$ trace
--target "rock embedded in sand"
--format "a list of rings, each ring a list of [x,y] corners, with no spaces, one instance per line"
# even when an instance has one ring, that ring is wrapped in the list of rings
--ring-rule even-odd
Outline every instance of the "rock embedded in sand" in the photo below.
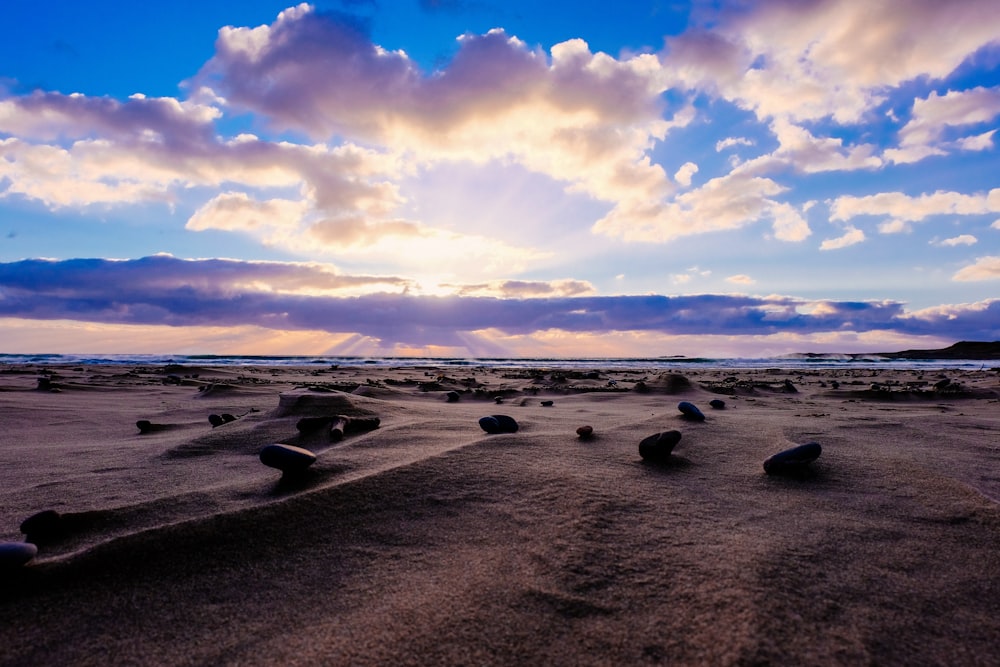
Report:
[[[680,440],[682,436],[680,432],[675,430],[671,430],[646,437],[639,444],[639,452],[642,459],[651,462],[658,463],[662,463],[668,460],[674,448]]]
[[[222,416],[217,414],[209,414],[208,419],[213,428],[220,426],[226,423]]]
[[[554,402],[551,400],[544,400],[540,402],[541,405],[545,407],[549,407],[553,406]]]
[[[458,402],[460,398],[460,394],[455,391],[447,391],[446,396],[447,402]]]
[[[810,442],[772,455],[763,462],[763,468],[768,475],[800,472],[819,457],[822,450],[821,445],[815,442]]]
[[[20,525],[20,532],[25,535],[27,541],[36,544],[45,544],[57,540],[63,536],[65,529],[62,517],[56,510],[49,509],[38,512],[23,520]]]
[[[687,401],[683,401],[678,404],[678,409],[682,414],[683,418],[692,421],[705,421],[705,415],[693,404]]]
[[[513,418],[505,415],[491,415],[493,416],[484,417],[479,420],[479,424],[482,429],[488,433],[492,434],[507,433],[515,433],[518,429],[518,424]]]
[[[709,402],[710,407],[714,409],[724,409],[726,404],[723,400],[719,399],[714,399]]]
[[[11,570],[22,567],[31,561],[38,554],[38,549],[36,545],[28,542],[0,542],[0,571],[5,570]]]
[[[576,429],[576,433],[581,440],[586,440],[592,438],[594,431],[593,427],[589,425],[585,425],[580,427]]]
[[[260,451],[259,458],[264,465],[280,470],[285,473],[291,473],[302,472],[316,461],[316,455],[307,449],[279,443],[266,446]]]

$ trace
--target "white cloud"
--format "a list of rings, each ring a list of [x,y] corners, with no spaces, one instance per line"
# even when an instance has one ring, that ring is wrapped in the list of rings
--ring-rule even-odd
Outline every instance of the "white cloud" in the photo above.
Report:
[[[728,282],[736,284],[745,285],[750,285],[755,284],[755,280],[749,276],[744,274],[738,274],[736,275],[730,276],[725,279]]]
[[[674,180],[682,186],[687,187],[691,185],[693,175],[699,171],[698,165],[692,162],[685,162],[674,175]]]
[[[969,195],[951,191],[940,191],[915,197],[899,192],[882,193],[861,197],[847,195],[836,198],[830,205],[831,220],[844,221],[863,215],[886,216],[902,222],[918,222],[935,215],[952,215],[957,216],[976,215],[1000,211],[1000,187],[987,193]]]
[[[845,232],[842,236],[832,239],[828,239],[823,241],[820,246],[820,250],[832,250],[841,249],[864,241],[866,237],[863,231],[852,226],[848,226]]]
[[[979,240],[974,236],[968,234],[964,234],[958,236],[934,242],[933,244],[936,245],[946,247],[954,247],[962,245],[975,245]]]
[[[974,263],[963,268],[953,275],[952,280],[959,281],[977,281],[1000,280],[1000,256],[985,256],[977,259]]]
[[[859,122],[864,113],[882,101],[885,88],[923,76],[934,79],[948,75],[979,48],[998,39],[995,26],[1000,23],[1000,6],[992,0],[971,0],[960,3],[945,3],[928,0],[907,3],[904,11],[896,2],[844,2],[837,0],[815,0],[811,2],[776,2],[727,6],[717,15],[710,15],[710,30],[692,31],[668,40],[665,62],[678,84],[715,93],[755,112],[759,118],[784,117],[794,121],[815,120],[830,116],[840,124]]]
[[[737,146],[754,146],[756,142],[744,137],[730,137],[725,139],[724,139],[717,142],[715,148],[716,152],[721,152],[724,150]]]
[[[901,147],[925,146],[934,144],[949,126],[957,126],[988,122],[1000,113],[1000,88],[978,88],[962,91],[948,91],[944,96],[932,91],[927,98],[915,100],[911,119],[899,132]]]
[[[997,130],[990,130],[990,131],[977,135],[970,136],[956,141],[954,145],[960,150],[971,151],[983,151],[992,149],[994,145],[993,137]]]

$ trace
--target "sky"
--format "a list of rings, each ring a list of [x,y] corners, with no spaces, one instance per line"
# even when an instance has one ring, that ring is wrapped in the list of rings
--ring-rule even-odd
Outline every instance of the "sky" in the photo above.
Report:
[[[793,0],[693,1],[349,0],[137,3],[123,0],[5,0],[0,59],[0,352],[525,357],[765,357],[800,352],[869,352],[942,347],[960,340],[1000,340],[1000,4],[993,0]]]

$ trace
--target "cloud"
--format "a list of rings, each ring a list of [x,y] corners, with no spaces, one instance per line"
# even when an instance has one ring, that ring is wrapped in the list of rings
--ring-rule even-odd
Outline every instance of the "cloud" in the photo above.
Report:
[[[789,332],[804,334],[826,331],[882,331],[990,340],[1000,337],[1000,300],[907,313],[898,302],[811,301],[781,296],[760,297],[737,295],[646,296],[556,296],[539,298],[439,297],[382,292],[346,297],[334,294],[352,282],[404,287],[405,281],[392,278],[339,276],[326,267],[226,260],[181,260],[166,256],[121,261],[80,259],[60,261],[27,260],[0,264],[0,317],[48,320],[72,320],[117,324],[230,327],[245,326],[287,331],[323,331],[374,338],[386,345],[465,345],[469,334],[494,329],[510,336],[557,330],[573,333],[652,331],[670,334],[761,335]]]
[[[969,90],[959,91],[949,91],[943,95],[939,95],[933,90],[927,98],[915,100],[910,121],[899,132],[901,147],[932,145],[938,141],[947,128],[989,122],[1000,113],[1000,89],[977,87]]]
[[[918,222],[935,215],[949,215],[956,216],[979,215],[994,212],[1000,212],[1000,188],[984,193],[970,195],[949,191],[940,191],[915,197],[899,192],[890,192],[860,197],[847,195],[836,198],[830,205],[830,219],[836,221],[846,221],[861,216],[891,217],[893,224],[883,227],[883,232],[902,231],[908,222]]]
[[[730,276],[725,279],[728,282],[741,285],[753,285],[756,281],[748,275],[742,274],[738,274]]]
[[[725,139],[718,141],[715,148],[716,152],[721,152],[724,150],[737,146],[752,146],[756,144],[753,140],[743,137],[730,137]]]
[[[697,164],[690,162],[685,162],[674,175],[674,179],[682,186],[687,187],[691,185],[693,175],[697,173],[699,169]]]
[[[933,245],[936,245],[944,247],[954,247],[962,245],[972,245],[978,242],[978,239],[974,236],[966,234],[933,242]]]
[[[952,276],[952,280],[964,282],[995,280],[1000,279],[1000,256],[985,256],[979,258],[972,264],[964,267]]]
[[[662,168],[649,160],[647,152],[673,128],[689,123],[694,113],[688,109],[664,120],[664,83],[659,59],[650,53],[619,59],[591,51],[585,42],[576,38],[553,46],[548,54],[496,28],[483,35],[463,34],[451,62],[427,75],[402,51],[389,51],[371,42],[367,34],[338,15],[320,13],[305,4],[282,12],[274,23],[253,28],[227,27],[220,30],[215,55],[189,84],[193,89],[210,90],[231,108],[258,113],[275,128],[302,131],[320,141],[338,137],[370,145],[392,147],[418,165],[445,160],[466,160],[481,164],[493,160],[512,161],[598,199],[634,209],[660,200],[674,188]]]
[[[564,280],[542,281],[504,280],[478,284],[458,285],[446,284],[441,286],[451,289],[457,296],[494,296],[502,298],[522,298],[552,296],[574,296],[596,293],[593,285],[586,281],[563,279]]]
[[[997,40],[995,27],[1000,21],[1000,6],[990,0],[974,0],[957,5],[926,0],[905,3],[905,11],[895,2],[858,3],[823,0],[804,2],[781,0],[754,5],[731,4],[705,16],[704,27],[668,39],[664,61],[676,84],[715,94],[755,113],[761,119],[783,117],[793,122],[830,118],[841,124],[855,123],[884,100],[885,89],[922,77],[937,79],[947,76],[979,49]]]
[[[842,236],[832,239],[828,239],[823,241],[820,246],[820,250],[833,250],[840,249],[863,242],[866,238],[863,231],[852,226],[848,226]]]

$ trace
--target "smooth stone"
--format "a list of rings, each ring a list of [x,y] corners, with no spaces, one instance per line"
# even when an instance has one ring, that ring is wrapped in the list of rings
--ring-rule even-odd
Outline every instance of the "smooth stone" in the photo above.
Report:
[[[681,439],[682,435],[679,431],[672,430],[645,437],[639,444],[639,452],[641,457],[647,461],[659,463],[665,462],[671,455],[673,449]]]
[[[515,433],[518,429],[518,424],[513,418],[505,415],[491,415],[493,416],[484,417],[479,420],[479,424],[482,429],[488,433],[494,434],[501,433]]]
[[[232,422],[236,420],[237,419],[234,415],[227,413],[222,413],[220,416],[222,420],[226,423]]]
[[[725,402],[720,399],[714,399],[709,402],[710,407],[714,409],[725,409]]]
[[[208,419],[213,428],[223,425],[225,421],[221,415],[215,414],[209,414]]]
[[[136,422],[136,426],[141,434],[145,434],[154,431],[154,425],[148,420],[139,420]]]
[[[287,473],[292,472],[302,472],[316,461],[316,454],[306,449],[290,445],[280,444],[271,444],[261,450],[259,457],[263,464]]]
[[[775,454],[766,459],[763,463],[763,468],[767,474],[777,474],[801,471],[820,456],[822,450],[821,445],[815,442],[810,442]]]
[[[706,416],[693,404],[687,401],[683,401],[678,404],[678,409],[682,414],[684,418],[693,421],[704,421]]]
[[[555,403],[551,400],[546,400],[540,402],[542,406],[547,407],[551,407]]]
[[[62,537],[65,527],[62,520],[62,516],[55,510],[50,509],[41,511],[23,520],[20,525],[20,532],[25,535],[28,542],[39,544],[47,543]]]
[[[19,568],[31,561],[38,554],[38,549],[36,545],[28,542],[0,542],[0,570]]]
[[[591,438],[593,435],[594,431],[593,427],[589,425],[585,425],[580,427],[575,430],[580,439],[585,440]]]

